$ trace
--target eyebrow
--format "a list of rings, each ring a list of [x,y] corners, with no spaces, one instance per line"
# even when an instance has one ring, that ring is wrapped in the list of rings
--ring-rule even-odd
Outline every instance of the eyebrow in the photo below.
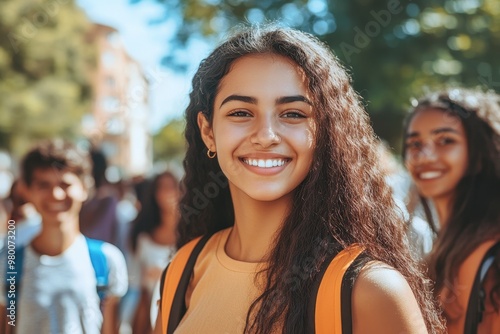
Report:
[[[220,106],[221,107],[226,103],[230,102],[231,101],[239,101],[247,103],[256,104],[257,104],[257,99],[252,97],[247,96],[235,95],[230,95],[223,100]]]
[[[445,133],[452,132],[450,133],[460,134],[457,130],[449,127],[442,127],[444,128],[439,128],[431,131],[431,134],[436,135],[436,134]],[[419,132],[411,132],[404,137],[407,138],[411,138],[419,136]]]
[[[285,104],[295,102],[304,102],[310,105],[312,105],[312,103],[304,96],[300,95],[297,95],[293,96],[287,96],[276,99],[276,103],[277,105],[281,104]]]
[[[310,105],[312,105],[312,103],[305,96],[301,95],[295,95],[293,96],[286,96],[278,98],[275,100],[276,105],[285,104],[295,102],[304,102]],[[230,102],[231,101],[239,101],[252,104],[257,104],[257,99],[253,97],[248,96],[236,95],[230,95],[222,101],[220,107],[226,103]]]

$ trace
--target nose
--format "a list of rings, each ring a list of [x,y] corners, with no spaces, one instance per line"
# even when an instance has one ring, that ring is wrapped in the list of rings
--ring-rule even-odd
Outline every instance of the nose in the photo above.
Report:
[[[281,137],[280,137],[276,128],[278,126],[273,122],[276,122],[272,119],[267,119],[259,122],[251,139],[252,144],[260,145],[261,147],[266,148],[277,144],[281,142]]]
[[[421,164],[432,163],[436,161],[437,159],[437,153],[435,148],[433,144],[423,144],[423,145],[420,150],[417,151],[409,154],[409,156],[407,160],[407,164],[413,165],[411,164],[417,165]]]
[[[63,200],[65,197],[65,191],[60,187],[58,186],[53,188],[52,193],[53,197],[57,200]]]
[[[419,158],[424,160],[425,161],[435,161],[437,157],[436,151],[434,145],[430,144],[426,145],[424,145],[422,149],[419,153]]]

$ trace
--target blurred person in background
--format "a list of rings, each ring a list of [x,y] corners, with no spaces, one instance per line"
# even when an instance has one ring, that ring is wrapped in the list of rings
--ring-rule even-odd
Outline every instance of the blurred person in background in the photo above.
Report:
[[[393,193],[393,197],[397,207],[403,219],[407,223],[406,232],[412,252],[416,259],[422,261],[432,248],[434,234],[428,223],[421,217],[414,202],[415,190],[412,184],[411,179],[404,167],[392,152],[387,143],[380,141],[378,145],[378,155],[381,161],[381,165],[386,176],[386,181],[391,188]]]
[[[7,292],[6,279],[0,279],[0,304],[5,313],[1,316],[0,325],[9,334],[14,330],[18,334],[47,333],[100,333],[105,334],[118,333],[118,307],[120,298],[124,295],[127,289],[127,271],[123,254],[111,244],[85,238],[79,230],[79,212],[83,202],[88,198],[88,190],[92,183],[90,175],[91,163],[87,153],[78,149],[70,143],[59,139],[54,139],[42,143],[26,154],[21,165],[22,177],[27,189],[25,193],[28,201],[32,203],[42,218],[42,230],[25,248],[16,247],[15,269],[9,263],[9,269],[19,273],[14,282],[9,281],[9,290],[14,285],[16,292],[14,296]],[[7,258],[3,253],[0,265],[1,273],[6,273]],[[10,311],[5,307],[14,303],[15,308],[14,324]],[[98,277],[98,272],[105,272],[104,276]]]
[[[116,233],[117,239],[116,246],[125,253],[129,251],[130,247],[130,240],[129,235],[132,223],[137,216],[138,212],[138,208],[137,199],[134,193],[134,188],[129,180],[122,179],[114,184],[118,193],[117,214],[117,222],[118,224]]]
[[[404,144],[403,157],[426,209],[428,222],[439,231],[428,260],[429,272],[435,283],[435,293],[441,304],[450,334],[465,333],[500,333],[500,97],[492,92],[459,88],[450,88],[428,94],[414,101],[404,127]],[[438,222],[434,223],[428,201],[432,202],[437,212]]]
[[[26,246],[41,230],[41,216],[36,210],[32,203],[28,201],[28,195],[26,186],[21,179],[16,179],[13,183],[11,187],[10,193],[8,198],[10,202],[11,210],[8,219],[15,221],[16,246]]]
[[[130,247],[129,236],[132,222],[136,217],[138,212],[137,207],[137,200],[130,180],[122,179],[114,184],[118,192],[117,219],[116,246],[121,250],[125,257],[127,265],[129,283],[126,295],[122,298],[120,306],[120,334],[127,334],[132,332],[132,321],[139,297],[140,285],[140,270],[134,256],[131,251]]]
[[[131,245],[140,269],[141,275],[140,283],[141,289],[139,302],[133,324],[133,333],[137,334],[150,333],[152,329],[149,310],[154,289],[164,269],[176,251],[176,231],[179,214],[178,204],[180,196],[180,188],[178,179],[171,172],[165,171],[154,178],[145,194],[143,205],[133,224],[130,235]]]
[[[151,184],[151,179],[148,178],[143,175],[137,175],[132,178],[132,182],[135,194],[137,200],[136,205],[139,210],[144,204],[147,196],[146,195],[147,191],[149,188]]]
[[[0,150],[0,250],[4,248],[4,244],[6,241],[6,234],[10,208],[9,209],[10,200],[7,198],[10,192],[14,180],[14,176],[10,170],[11,164],[11,159],[9,154],[5,153]]]
[[[101,240],[117,245],[118,243],[118,224],[117,209],[119,200],[118,192],[113,186],[108,183],[105,174],[108,166],[106,157],[102,151],[93,148],[90,153],[92,161],[92,175],[94,182],[94,192],[83,205],[80,214],[80,228],[82,233],[86,236],[90,238]]]

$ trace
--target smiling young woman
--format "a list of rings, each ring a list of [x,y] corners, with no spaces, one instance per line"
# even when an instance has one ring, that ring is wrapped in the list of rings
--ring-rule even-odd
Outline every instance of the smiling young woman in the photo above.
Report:
[[[405,128],[405,142],[403,155],[408,169],[421,196],[431,227],[439,230],[437,239],[428,260],[430,276],[435,282],[435,292],[440,301],[446,317],[449,333],[500,333],[500,137],[500,97],[494,93],[475,90],[452,88],[430,94],[418,100],[410,111]],[[431,200],[438,214],[439,227],[434,224],[427,200]],[[468,314],[472,304],[483,305],[481,312]],[[477,288],[473,288],[480,266],[484,272],[483,280],[478,279]]]
[[[421,195],[432,200],[437,209],[441,221],[444,225],[449,214],[448,210],[456,188],[459,182],[466,174],[468,163],[468,143],[464,127],[458,118],[449,118],[441,109],[429,108],[416,114],[409,125],[406,134],[406,165]]]
[[[178,225],[180,251],[170,264],[174,266],[199,236],[209,236],[193,266],[186,292],[176,299],[186,303],[184,312],[176,315],[180,322],[172,327],[169,321],[173,305],[167,297],[173,295],[169,282],[172,266],[167,270],[157,330],[166,333],[314,333],[317,325],[331,320],[343,303],[350,306],[352,333],[441,333],[443,328],[427,285],[404,241],[404,225],[395,208],[390,189],[385,182],[377,154],[375,137],[359,98],[351,86],[349,76],[329,49],[315,37],[297,30],[269,26],[246,28],[223,43],[203,61],[193,79],[193,86],[186,114],[186,136],[188,147],[184,163],[186,173],[183,182],[185,193],[181,200],[182,218]],[[334,258],[352,251],[354,246],[364,249],[368,259],[356,268],[357,278],[352,284],[352,295],[333,298],[331,307],[320,309],[318,323],[310,320],[310,301],[321,280],[320,288],[336,284],[321,270]]]

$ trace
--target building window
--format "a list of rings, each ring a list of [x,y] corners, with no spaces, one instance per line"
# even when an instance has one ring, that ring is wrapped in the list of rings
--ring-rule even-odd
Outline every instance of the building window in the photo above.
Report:
[[[116,57],[114,53],[110,51],[106,51],[102,53],[101,57],[101,61],[105,68],[110,68],[114,65],[116,61]]]
[[[115,112],[119,111],[119,101],[116,97],[112,96],[106,96],[102,98],[101,103],[101,107],[104,111],[109,112]]]

